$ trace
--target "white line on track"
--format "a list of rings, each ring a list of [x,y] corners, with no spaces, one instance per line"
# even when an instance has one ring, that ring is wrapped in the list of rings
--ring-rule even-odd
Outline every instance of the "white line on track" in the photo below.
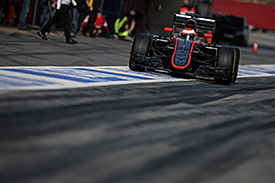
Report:
[[[189,79],[185,79],[172,77],[166,74],[151,72],[136,72],[132,71],[126,66],[110,66],[103,67],[0,67],[0,93],[6,93],[12,90],[47,90],[58,89],[73,88],[86,87],[110,85],[116,85],[138,83],[142,83],[186,81],[190,81]],[[239,68],[238,78],[258,77],[275,76],[275,65],[246,65]]]
[[[42,90],[61,89],[68,88],[89,87],[94,86],[115,85],[137,83],[169,82],[170,81],[188,81],[187,79],[175,78],[165,74],[154,73],[148,72],[136,72],[132,71],[126,66],[119,66],[117,67],[4,67],[0,68],[0,92],[11,90]]]

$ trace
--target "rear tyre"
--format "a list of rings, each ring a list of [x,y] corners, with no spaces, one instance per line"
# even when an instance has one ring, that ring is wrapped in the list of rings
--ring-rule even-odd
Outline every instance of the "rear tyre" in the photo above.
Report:
[[[237,66],[237,61],[236,52],[234,48],[226,47],[221,47],[219,50],[217,63],[217,67],[223,67],[227,69],[228,70],[224,78],[215,78],[216,83],[225,85],[229,85],[231,83],[236,81],[235,76],[238,76],[235,74],[236,70],[235,66]]]
[[[151,36],[146,34],[137,34],[133,39],[130,53],[129,58],[128,65],[131,70],[136,71],[144,71],[145,69],[145,67],[142,67],[138,65],[137,66],[133,58],[134,55],[137,54],[143,55],[147,56],[149,51],[149,49],[151,42]]]
[[[235,82],[237,79],[238,72],[240,59],[240,52],[239,48],[234,48],[234,49],[236,53],[236,60],[234,70],[234,77],[232,81],[232,83],[236,83]]]

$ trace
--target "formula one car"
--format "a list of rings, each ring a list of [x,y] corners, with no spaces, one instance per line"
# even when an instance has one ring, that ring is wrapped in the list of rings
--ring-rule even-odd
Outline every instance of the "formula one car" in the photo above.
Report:
[[[215,29],[215,20],[199,18],[199,15],[193,14],[187,14],[183,15],[175,13],[172,28],[164,28],[165,31],[170,32],[171,36],[167,37],[159,35],[146,34],[140,33],[136,35],[133,39],[129,57],[128,65],[131,70],[136,71],[142,71],[146,70],[155,71],[164,71],[174,76],[185,76],[199,78],[214,78],[216,83],[228,85],[235,82],[237,78],[238,69],[239,65],[240,51],[237,47],[232,47],[216,45],[212,45],[211,42],[212,35],[209,31],[213,32]]]

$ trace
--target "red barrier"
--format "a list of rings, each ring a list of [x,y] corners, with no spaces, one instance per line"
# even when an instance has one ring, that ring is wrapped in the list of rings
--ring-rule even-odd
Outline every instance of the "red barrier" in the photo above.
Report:
[[[275,7],[266,5],[259,4],[246,2],[242,2],[233,0],[213,0],[212,12],[213,11],[217,12],[226,13],[227,15],[231,15],[246,17],[247,19],[248,25],[252,25],[253,27],[266,29],[269,30],[275,30],[275,24],[273,23],[275,18]]]

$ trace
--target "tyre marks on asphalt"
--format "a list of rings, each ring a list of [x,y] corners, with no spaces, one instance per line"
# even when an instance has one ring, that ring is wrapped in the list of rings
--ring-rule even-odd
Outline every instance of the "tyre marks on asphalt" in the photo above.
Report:
[[[39,90],[62,89],[66,88],[89,87],[93,86],[116,85],[121,84],[144,83],[179,81],[191,81],[188,79],[176,78],[166,74],[151,72],[136,72],[132,71],[126,66],[108,66],[104,67],[4,67],[0,68],[0,91],[5,93],[6,91],[13,90]],[[239,69],[238,78],[258,77],[275,76],[275,65],[241,65]]]

